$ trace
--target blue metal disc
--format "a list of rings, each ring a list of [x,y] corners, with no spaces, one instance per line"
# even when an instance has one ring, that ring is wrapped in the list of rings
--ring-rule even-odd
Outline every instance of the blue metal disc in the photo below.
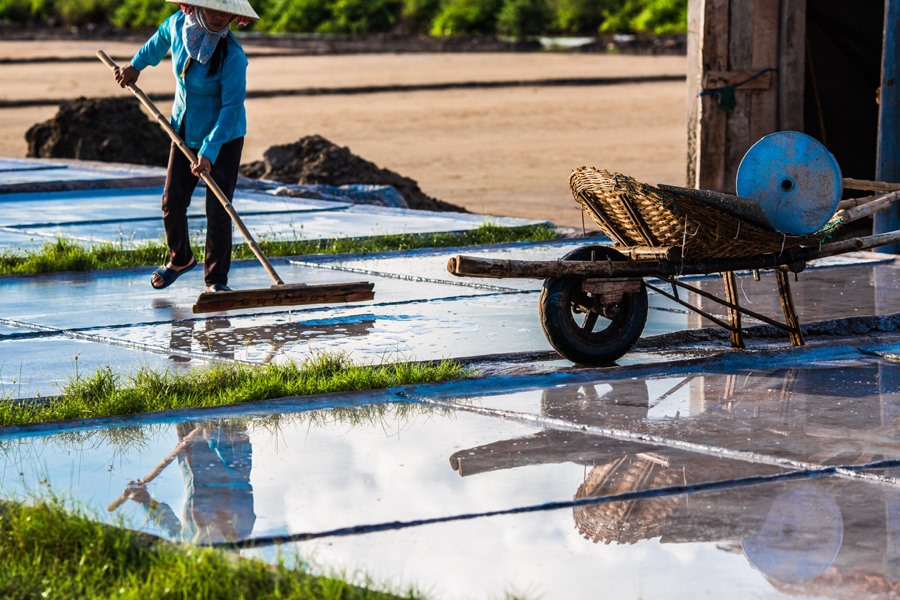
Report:
[[[755,200],[776,230],[784,233],[804,235],[816,232],[831,218],[836,210],[842,194],[842,175],[834,156],[816,139],[806,134],[793,131],[785,131],[767,135],[754,144],[745,155],[738,169],[736,187],[738,196]]]
[[[798,483],[776,496],[757,535],[741,540],[741,545],[750,562],[768,576],[783,582],[797,583],[810,580],[825,572],[835,559],[843,542],[844,526],[841,511],[834,499],[828,493],[814,485],[806,483]]]

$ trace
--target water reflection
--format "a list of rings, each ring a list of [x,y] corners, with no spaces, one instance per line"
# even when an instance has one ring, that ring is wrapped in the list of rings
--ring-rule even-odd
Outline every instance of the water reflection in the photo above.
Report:
[[[123,499],[141,505],[149,519],[169,538],[203,543],[231,541],[248,537],[251,533],[256,520],[250,476],[252,464],[252,448],[246,425],[221,421],[206,423],[181,423],[176,426],[178,442],[171,452],[160,461],[149,474],[140,479],[130,481],[122,495],[109,506],[114,510]],[[171,508],[169,499],[152,497],[147,487],[173,461],[177,462],[181,474],[185,498],[181,517]]]
[[[632,544],[657,537],[662,544],[717,542],[720,550],[741,554],[777,588],[791,593],[846,597],[900,592],[900,493],[896,489],[837,479],[779,484],[575,508],[573,514],[577,529],[586,540],[608,544]],[[575,497],[584,497],[671,485],[675,482],[707,480],[711,461],[631,455],[591,470]]]
[[[840,365],[755,372],[707,373],[646,380],[614,381],[593,385],[552,388],[543,392],[541,408],[543,414],[581,424],[620,428],[710,445],[764,453],[768,455],[826,464],[861,463],[900,455],[900,431],[896,426],[900,420],[900,364],[873,360]]]
[[[223,358],[250,360],[259,364],[267,364],[299,343],[308,343],[314,339],[337,337],[343,338],[362,337],[371,334],[375,324],[374,316],[366,316],[317,321],[271,323],[264,325],[240,326],[235,319],[213,318],[200,321],[189,320],[173,321],[170,329],[169,349],[174,351],[170,358],[177,362],[190,360],[184,357],[196,350]]]
[[[838,366],[752,372],[692,374],[653,380],[628,380],[546,389],[541,396],[541,413],[578,425],[619,428],[745,452],[752,451],[824,464],[856,464],[900,456],[900,434],[896,428],[900,414],[900,373],[896,364],[873,360]],[[832,478],[778,483],[574,507],[575,528],[587,542],[626,545],[657,538],[661,544],[716,542],[719,549],[741,554],[778,589],[790,593],[845,597],[900,593],[900,491],[896,487]],[[634,440],[616,440],[571,430],[548,430],[458,451],[450,456],[451,467],[463,476],[534,465],[569,462],[585,466],[585,476],[573,495],[577,499],[781,473],[780,467],[753,461],[729,460]]]

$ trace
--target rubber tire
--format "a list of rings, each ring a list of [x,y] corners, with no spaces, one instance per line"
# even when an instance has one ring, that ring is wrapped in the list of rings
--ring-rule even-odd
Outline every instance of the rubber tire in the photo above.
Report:
[[[553,348],[562,356],[580,366],[600,366],[609,365],[628,352],[640,337],[647,319],[648,311],[647,292],[642,280],[640,292],[626,293],[617,307],[618,314],[612,318],[604,329],[587,333],[576,323],[572,304],[576,294],[581,294],[581,278],[575,277],[547,278],[544,282],[540,299],[540,318],[545,335]],[[564,256],[563,260],[590,260],[593,252],[594,260],[628,260],[626,256],[610,247],[602,246],[587,246],[575,250]]]

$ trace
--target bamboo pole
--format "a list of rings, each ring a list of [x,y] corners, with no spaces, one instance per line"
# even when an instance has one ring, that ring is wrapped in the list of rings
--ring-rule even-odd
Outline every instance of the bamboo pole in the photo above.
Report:
[[[900,242],[900,230],[824,244],[820,246],[795,248],[779,253],[762,254],[744,258],[673,261],[655,260],[551,261],[528,261],[505,259],[496,259],[459,255],[448,261],[448,272],[458,276],[492,278],[523,278],[542,279],[550,277],[649,277],[663,275],[684,275],[705,274],[727,271],[772,268],[855,251],[859,251]]]
[[[679,246],[634,246],[623,248],[617,248],[621,253],[629,255],[633,260],[646,259],[654,259],[674,261],[679,261],[682,257],[682,248]]]
[[[856,190],[867,191],[885,192],[900,191],[900,183],[895,183],[876,181],[854,179],[852,178],[842,178],[842,187]]]
[[[841,219],[842,223],[848,223],[866,217],[873,215],[875,213],[888,208],[900,197],[900,191],[896,191],[872,198],[867,201],[862,202],[855,206],[838,210],[834,215]]]
[[[785,319],[785,323],[789,329],[789,335],[792,345],[796,347],[805,345],[804,339],[798,316],[794,304],[790,285],[789,276],[786,269],[782,268],[776,270],[776,278],[780,301]]]
[[[739,296],[736,276],[733,271],[724,271],[722,275],[725,288],[727,302],[735,306],[727,306],[727,313],[731,327],[729,328],[731,344],[733,348],[745,348],[742,327],[742,322],[739,301]]]
[[[138,485],[145,485],[154,479],[190,445],[202,434],[203,430],[202,426],[197,426],[183,438],[179,442],[171,452],[165,457],[144,477],[137,480]],[[132,495],[127,487],[125,492],[108,504],[107,509],[110,513],[114,511]]]

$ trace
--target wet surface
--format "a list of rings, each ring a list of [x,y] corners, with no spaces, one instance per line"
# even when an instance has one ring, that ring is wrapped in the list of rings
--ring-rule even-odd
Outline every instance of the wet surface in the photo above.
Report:
[[[12,246],[11,234],[23,234],[52,241],[63,238],[94,242],[108,242],[127,245],[162,239],[163,232],[159,211],[162,188],[127,189],[7,194],[0,195],[3,208],[1,243]],[[366,206],[356,207],[344,202],[290,198],[250,192],[237,192],[234,203],[247,227],[257,240],[319,239],[337,237],[361,237],[395,234],[469,230],[481,226],[487,219],[477,214],[435,213],[407,209]],[[195,193],[189,212],[189,225],[192,238],[201,243],[205,235],[205,190],[200,189]],[[490,218],[490,222],[503,226],[525,225],[532,222],[518,219]],[[240,233],[235,231],[235,243],[245,242]]]
[[[900,365],[849,346],[767,355],[734,355],[652,376],[652,370],[592,372],[564,375],[410,388],[406,403],[385,403],[393,394],[358,394],[352,404],[331,408],[303,401],[217,418],[140,418],[109,427],[46,430],[0,436],[0,494],[19,498],[48,488],[86,503],[105,521],[122,517],[133,527],[171,539],[218,543],[286,536],[307,540],[280,545],[282,556],[304,558],[320,569],[360,570],[385,584],[413,585],[441,598],[492,598],[515,592],[551,598],[594,598],[599,587],[616,598],[671,596],[666,590],[677,589],[680,597],[788,597],[798,594],[820,597],[889,598],[900,585],[896,546],[900,540],[900,484],[896,480],[900,439],[894,426],[900,410]],[[128,488],[135,498],[115,503],[132,480],[152,473],[164,466],[143,488]],[[265,545],[241,553],[276,560],[275,548]],[[855,472],[842,467],[871,465]],[[897,349],[896,340],[881,350]]]
[[[58,394],[58,382],[72,377],[72,353],[31,353],[24,343],[36,337],[59,337],[123,348],[158,365],[180,368],[185,360],[203,365],[210,360],[230,360],[260,364],[304,359],[314,352],[343,352],[360,361],[421,360],[530,352],[552,352],[538,316],[540,282],[518,279],[501,280],[456,278],[446,273],[446,261],[461,250],[450,249],[391,253],[368,258],[305,257],[301,260],[273,259],[273,264],[286,282],[314,284],[367,281],[375,283],[375,300],[338,306],[302,306],[194,316],[190,310],[203,288],[202,269],[195,269],[162,293],[147,285],[152,268],[0,279],[4,308],[0,324],[10,329],[0,331],[0,377],[11,378],[10,370],[41,374],[17,378],[34,384],[17,388],[13,397]],[[793,285],[800,322],[873,314],[891,314],[900,308],[895,264],[860,256],[857,262],[837,268],[810,268]],[[642,334],[646,337],[706,326],[710,323],[661,295],[651,292],[649,317]],[[756,282],[748,275],[740,277],[743,305],[777,318],[780,312],[771,276]],[[492,250],[465,249],[472,254],[506,254],[539,259],[564,254],[578,242],[555,242]],[[238,261],[230,277],[236,289],[267,288],[271,279],[256,261]],[[634,353],[624,356],[620,364],[665,361],[665,356]],[[690,282],[702,289],[720,293],[721,280],[711,277]],[[854,281],[855,295],[843,294],[840,281]],[[695,304],[707,301],[689,291],[681,296]],[[715,315],[725,318],[724,308],[700,304]],[[787,340],[777,334],[771,343],[788,345]],[[746,326],[757,322],[747,317]]]
[[[362,573],[395,590],[413,585],[433,598],[499,598],[509,594],[544,598],[645,597],[780,597],[890,598],[900,594],[900,342],[896,333],[869,333],[853,319],[836,333],[811,335],[807,347],[791,349],[786,336],[749,336],[748,351],[731,351],[726,338],[678,336],[711,322],[653,291],[643,341],[609,369],[579,369],[550,350],[538,313],[542,281],[522,279],[462,279],[446,273],[447,260],[458,254],[551,261],[597,238],[492,247],[274,259],[273,264],[286,283],[375,282],[375,299],[361,303],[262,309],[196,316],[190,310],[204,284],[200,268],[160,293],[147,285],[152,268],[0,279],[0,397],[39,401],[79,377],[107,368],[125,376],[143,368],[181,372],[219,360],[258,364],[300,361],[317,352],[345,353],[360,363],[460,358],[473,361],[474,378],[445,384],[239,405],[230,407],[0,430],[0,498],[29,498],[50,492],[87,505],[97,517],[175,540],[239,545],[246,556],[301,558],[322,572]],[[21,249],[61,235],[126,244],[144,238],[161,239],[158,187],[0,195],[0,248]],[[259,238],[281,239],[469,229],[484,221],[481,216],[377,208],[244,191],[235,203]],[[791,285],[800,322],[900,313],[895,257],[858,253],[812,264]],[[739,274],[740,304],[770,317],[782,316],[773,276],[763,271],[761,281]],[[272,280],[255,260],[234,263],[230,283],[237,289],[267,288]],[[41,172],[40,165],[0,160],[0,187],[24,171]],[[682,291],[679,297],[723,319],[726,311],[694,292]],[[686,278],[702,291],[723,295],[720,277]],[[202,192],[197,192],[191,225],[202,232]],[[497,225],[522,225],[520,220],[490,218]]]
[[[20,187],[24,189],[43,186],[49,183],[96,182],[102,181],[122,183],[137,177],[152,177],[163,178],[166,174],[164,168],[158,168],[128,165],[114,165],[81,161],[45,159],[22,159],[0,158],[0,189],[7,191]]]
[[[145,367],[157,371],[170,370],[174,372],[182,370],[186,366],[182,357],[172,354],[162,354],[101,338],[88,336],[76,338],[71,335],[55,334],[36,336],[32,329],[15,331],[5,339],[0,339],[0,396],[11,399],[25,399],[60,395],[65,386],[80,376],[88,376],[102,369],[110,368],[119,375],[127,375]]]

